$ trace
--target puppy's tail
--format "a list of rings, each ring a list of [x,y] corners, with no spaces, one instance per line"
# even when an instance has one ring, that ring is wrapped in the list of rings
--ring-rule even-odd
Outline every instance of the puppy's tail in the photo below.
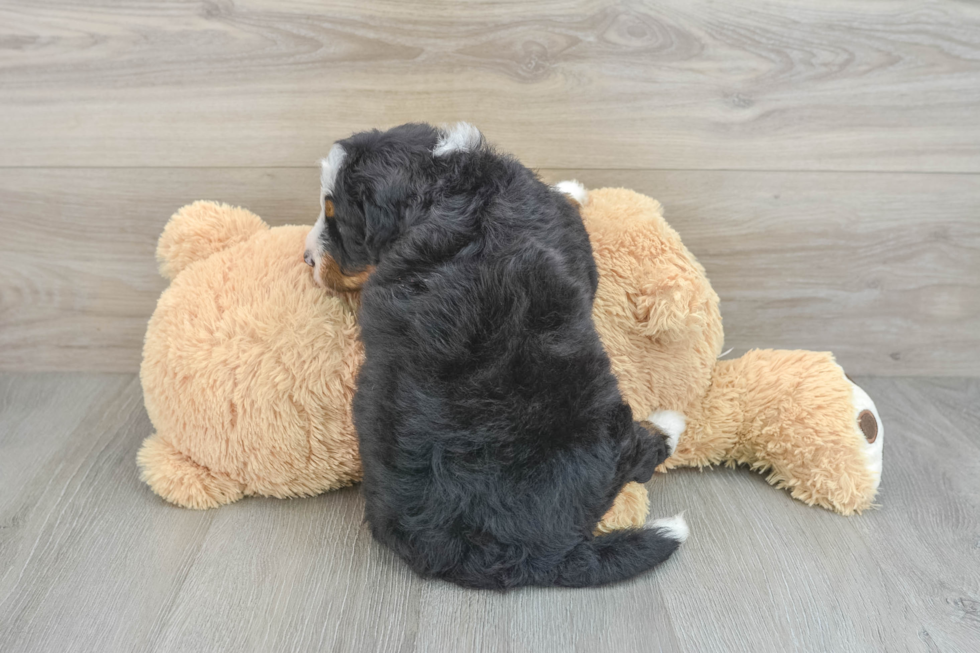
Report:
[[[554,580],[555,585],[570,587],[585,587],[602,585],[625,580],[653,568],[671,556],[686,539],[689,531],[682,514],[650,522],[646,528],[617,531],[582,542],[573,549],[562,563]]]

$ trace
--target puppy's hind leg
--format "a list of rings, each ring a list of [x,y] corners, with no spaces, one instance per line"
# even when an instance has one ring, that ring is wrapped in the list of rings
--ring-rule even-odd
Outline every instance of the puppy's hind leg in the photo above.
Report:
[[[686,419],[684,415],[676,411],[668,410],[660,410],[652,413],[647,418],[645,426],[652,432],[657,429],[666,436],[668,441],[668,458],[675,451],[680,437],[686,429]],[[652,425],[656,429],[651,429],[647,424]]]
[[[686,420],[682,414],[672,411],[659,411],[651,415],[651,420],[645,423],[633,422],[634,435],[636,439],[633,468],[630,480],[645,484],[652,476],[656,468],[664,462],[676,449],[677,443],[686,426]]]
[[[636,421],[633,425],[634,431],[632,438],[633,442],[626,460],[620,461],[627,470],[626,480],[643,484],[649,481],[655,470],[668,456],[668,442],[666,436],[658,432],[650,432],[641,424]]]

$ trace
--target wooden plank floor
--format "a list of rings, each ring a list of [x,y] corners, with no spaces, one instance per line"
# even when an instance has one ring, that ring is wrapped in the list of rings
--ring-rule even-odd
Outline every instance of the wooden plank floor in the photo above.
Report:
[[[980,379],[859,378],[877,402],[885,425],[885,467],[879,508],[850,519],[799,504],[746,470],[676,471],[651,480],[652,511],[662,516],[686,509],[692,537],[668,563],[650,574],[618,586],[588,590],[525,589],[506,594],[463,590],[440,582],[420,580],[370,538],[362,522],[362,501],[357,487],[304,500],[249,499],[206,513],[166,505],[139,482],[134,461],[139,442],[151,432],[134,375],[0,373],[0,651],[420,651],[611,651],[925,651],[970,652],[980,647]]]

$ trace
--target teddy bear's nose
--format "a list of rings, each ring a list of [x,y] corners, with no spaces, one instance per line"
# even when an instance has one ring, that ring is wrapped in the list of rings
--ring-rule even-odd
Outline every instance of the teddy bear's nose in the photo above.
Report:
[[[315,266],[315,262],[311,251],[307,250],[304,253],[304,262],[311,267]]]

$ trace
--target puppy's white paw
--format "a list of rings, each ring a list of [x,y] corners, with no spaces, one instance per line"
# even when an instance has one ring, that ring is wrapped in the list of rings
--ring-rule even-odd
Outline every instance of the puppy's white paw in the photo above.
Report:
[[[647,417],[647,421],[651,422],[667,435],[670,456],[674,453],[680,437],[684,432],[686,428],[686,417],[682,414],[676,411],[668,410],[660,410],[652,413]]]
[[[662,531],[665,536],[682,543],[689,537],[689,528],[683,516],[683,512],[672,517],[656,519],[647,522],[645,527]]]
[[[582,184],[575,180],[568,180],[559,182],[555,185],[555,189],[573,199],[580,205],[585,205],[588,199],[588,192]]]

